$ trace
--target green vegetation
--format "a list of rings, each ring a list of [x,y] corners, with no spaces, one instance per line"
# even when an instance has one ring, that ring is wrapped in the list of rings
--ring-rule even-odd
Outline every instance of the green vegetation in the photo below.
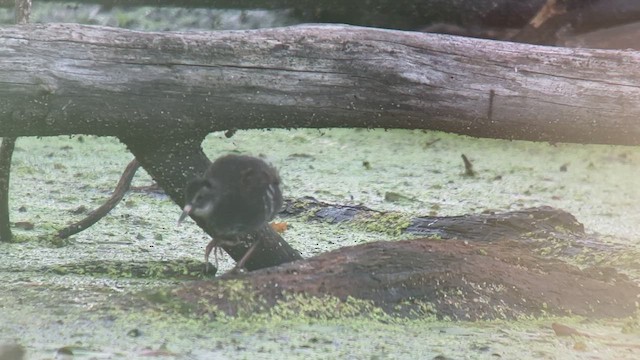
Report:
[[[166,344],[167,351],[195,356],[322,358],[433,358],[438,355],[454,358],[487,358],[496,353],[505,358],[575,358],[587,354],[624,359],[624,351],[603,345],[610,340],[557,338],[549,328],[552,321],[563,321],[585,332],[614,335],[616,342],[630,343],[637,339],[637,319],[601,322],[572,319],[526,319],[508,322],[455,323],[435,321],[429,304],[421,304],[421,320],[392,319],[368,302],[354,299],[342,304],[335,299],[290,295],[270,311],[254,311],[261,303],[241,282],[231,283],[223,293],[203,296],[197,307],[175,301],[169,288],[178,288],[181,282],[202,279],[202,259],[208,238],[192,221],[176,227],[180,209],[164,196],[151,192],[131,191],[111,213],[94,226],[62,244],[52,244],[45,239],[61,227],[85,215],[72,213],[82,205],[90,210],[100,205],[109,195],[131,156],[115,138],[80,137],[20,138],[17,143],[11,187],[12,222],[32,222],[33,230],[14,228],[18,242],[0,245],[0,319],[0,340],[17,338],[36,357],[51,357],[55,349],[67,346],[77,355],[135,357]],[[263,153],[280,169],[286,197],[312,196],[333,204],[360,203],[377,210],[395,211],[394,215],[373,217],[339,225],[307,221],[304,215],[286,220],[290,228],[283,236],[306,257],[344,246],[385,239],[394,239],[412,216],[428,214],[456,215],[489,209],[508,210],[547,204],[570,211],[584,224],[587,231],[607,234],[605,244],[625,251],[572,258],[565,253],[568,244],[549,240],[545,254],[591,264],[610,264],[640,279],[637,259],[640,228],[640,194],[635,183],[640,162],[640,149],[624,147],[541,144],[474,139],[433,132],[364,130],[277,130],[269,131],[240,131],[229,140],[220,133],[211,134],[203,145],[211,159],[226,152]],[[208,296],[237,297],[237,317],[226,316],[207,301]],[[464,153],[473,161],[477,177],[464,177],[460,153]],[[134,179],[133,187],[149,185],[152,181],[142,169]],[[124,296],[133,299],[128,307],[109,300]],[[223,272],[234,265],[226,255],[219,261]],[[389,192],[401,194],[411,200],[390,201]],[[579,352],[572,348],[579,342],[587,347]],[[140,299],[146,299],[148,306],[141,306]],[[268,136],[269,150],[263,147]],[[568,163],[567,172],[559,169]]]

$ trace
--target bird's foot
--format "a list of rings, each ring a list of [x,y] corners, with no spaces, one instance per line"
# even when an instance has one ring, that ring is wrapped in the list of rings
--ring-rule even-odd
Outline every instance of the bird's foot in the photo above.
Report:
[[[215,273],[219,269],[218,260],[218,253],[220,248],[217,240],[216,239],[212,239],[207,245],[205,249],[205,266],[204,273],[207,274],[209,273],[209,264],[210,266],[209,258],[212,251],[213,251],[214,255]]]

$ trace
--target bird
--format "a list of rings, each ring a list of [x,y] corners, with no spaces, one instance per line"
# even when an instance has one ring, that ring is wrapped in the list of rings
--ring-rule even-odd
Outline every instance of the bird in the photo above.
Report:
[[[212,250],[216,250],[215,254],[217,263],[217,248],[223,244],[234,245],[237,241],[239,235],[246,234],[258,229],[272,220],[282,207],[283,201],[280,178],[276,168],[259,158],[246,155],[229,154],[220,157],[213,162],[201,177],[197,177],[189,181],[185,188],[185,205],[178,221],[178,225],[188,216],[205,221],[213,231],[212,238],[205,250],[205,272],[208,272],[209,256]],[[241,259],[237,263],[235,269],[243,269],[245,264],[259,243],[259,239],[254,242]]]

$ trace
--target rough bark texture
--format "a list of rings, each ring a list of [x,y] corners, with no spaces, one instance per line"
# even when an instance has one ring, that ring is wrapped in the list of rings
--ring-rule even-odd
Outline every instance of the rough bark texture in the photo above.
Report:
[[[118,29],[73,25],[49,24],[0,28],[0,92],[0,136],[73,134],[80,133],[122,136],[181,136],[231,128],[308,127],[367,127],[436,129],[474,136],[558,142],[640,145],[640,76],[636,69],[640,54],[636,52],[554,48],[438,35],[332,25],[201,33],[143,33]]]

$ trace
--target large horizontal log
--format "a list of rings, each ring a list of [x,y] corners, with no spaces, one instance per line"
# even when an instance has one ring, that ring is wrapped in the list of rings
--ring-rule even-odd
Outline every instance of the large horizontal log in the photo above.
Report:
[[[640,52],[557,48],[430,34],[333,25],[315,25],[247,31],[180,33],[156,33],[69,24],[45,24],[0,28],[0,136],[52,135],[81,133],[125,137],[202,133],[224,129],[318,127],[416,128],[448,131],[471,136],[542,141],[639,145],[640,137],[640,74],[637,70]]]

